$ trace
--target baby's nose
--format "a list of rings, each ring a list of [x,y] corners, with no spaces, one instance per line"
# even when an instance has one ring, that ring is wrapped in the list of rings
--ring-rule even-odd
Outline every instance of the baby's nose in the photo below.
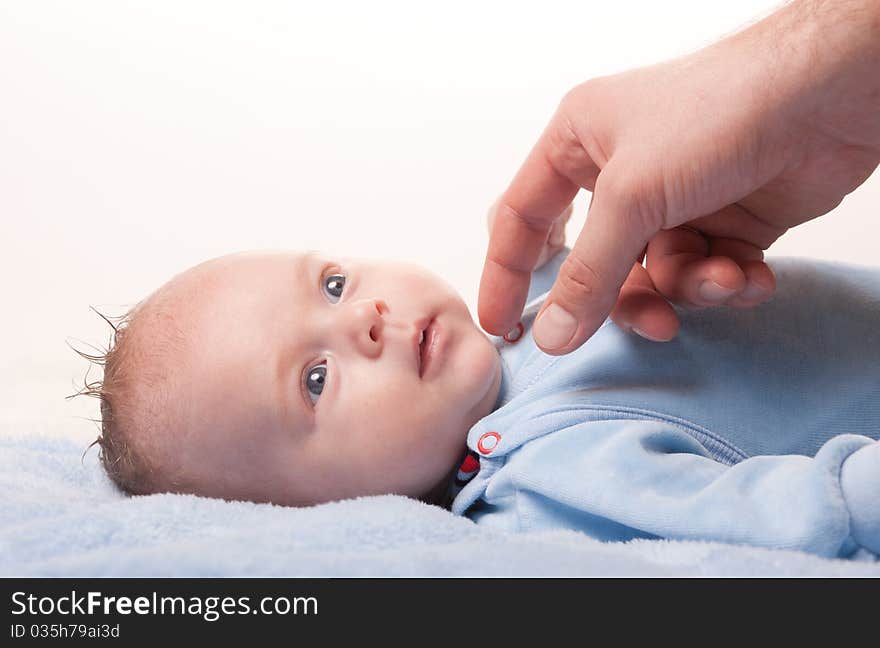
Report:
[[[389,309],[386,303],[380,299],[365,299],[352,304],[352,315],[353,325],[351,329],[357,343],[368,348],[375,345],[381,341],[385,324],[383,316]]]

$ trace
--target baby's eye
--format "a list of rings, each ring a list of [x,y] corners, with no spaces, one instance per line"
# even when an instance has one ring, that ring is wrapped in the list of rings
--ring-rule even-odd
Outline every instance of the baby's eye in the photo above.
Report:
[[[306,390],[313,404],[316,402],[323,389],[326,379],[327,367],[326,362],[322,362],[309,369],[306,375],[305,382]]]
[[[345,283],[345,276],[341,274],[332,274],[325,277],[323,281],[326,293],[329,294],[332,303],[336,303],[338,301],[342,294]]]

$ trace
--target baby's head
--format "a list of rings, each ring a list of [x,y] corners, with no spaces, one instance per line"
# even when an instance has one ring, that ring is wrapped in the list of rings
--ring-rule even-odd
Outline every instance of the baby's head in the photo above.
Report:
[[[500,361],[494,346],[475,324],[463,300],[445,281],[415,265],[362,259],[326,257],[316,253],[262,252],[230,255],[207,261],[173,278],[131,312],[107,356],[101,397],[102,411],[101,461],[116,483],[130,493],[176,492],[287,505],[306,505],[355,496],[390,493],[425,498],[438,491],[464,452],[467,429],[492,410],[500,385]]]

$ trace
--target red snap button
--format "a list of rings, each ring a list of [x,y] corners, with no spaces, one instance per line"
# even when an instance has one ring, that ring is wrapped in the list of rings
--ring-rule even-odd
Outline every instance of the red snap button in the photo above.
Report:
[[[460,467],[460,471],[464,473],[471,473],[477,471],[479,468],[479,462],[470,454],[468,454],[463,461]]]
[[[462,463],[455,478],[460,481],[468,481],[479,469],[479,463],[477,459],[469,453]]]
[[[477,444],[479,452],[486,454],[491,453],[497,446],[501,439],[501,434],[491,431],[483,434],[479,439]]]
[[[518,322],[515,328],[510,331],[502,338],[509,343],[513,343],[519,340],[523,333],[524,329],[522,322]]]

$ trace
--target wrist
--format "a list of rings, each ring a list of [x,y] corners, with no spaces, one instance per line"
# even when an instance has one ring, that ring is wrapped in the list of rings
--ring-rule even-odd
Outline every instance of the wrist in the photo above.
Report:
[[[733,48],[740,61],[754,61],[751,76],[752,88],[757,89],[764,112],[778,118],[769,120],[777,124],[806,125],[820,132],[830,132],[855,144],[880,148],[880,76],[876,73],[880,64],[880,0],[794,0],[763,20],[732,36],[725,45]]]
[[[790,5],[780,19],[780,25],[787,33],[779,33],[780,43],[788,60],[802,52],[804,58],[799,62],[808,80],[806,84],[811,89],[823,91],[835,89],[849,96],[860,91],[870,94],[877,100],[880,80],[877,70],[880,65],[880,0],[799,0]]]

